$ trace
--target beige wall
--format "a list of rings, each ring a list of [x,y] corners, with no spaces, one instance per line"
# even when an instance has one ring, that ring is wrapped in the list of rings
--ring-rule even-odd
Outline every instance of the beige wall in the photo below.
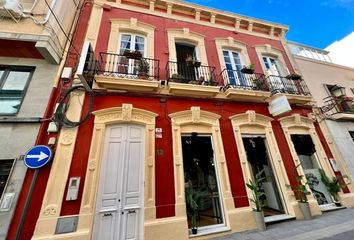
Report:
[[[45,58],[52,63],[59,63],[65,47],[66,39],[65,35],[69,35],[72,23],[74,20],[76,9],[74,1],[52,0],[47,0],[48,4],[51,6],[54,13],[60,23],[60,27],[54,16],[50,12],[44,0],[33,1],[27,0],[23,0],[25,9],[22,17],[13,19],[9,17],[2,17],[0,23],[0,39],[4,39],[37,42],[36,46]],[[48,13],[50,14],[47,22],[46,19]],[[59,28],[62,27],[66,34]],[[36,4],[30,4],[30,2],[36,2]],[[29,6],[33,7],[32,11]],[[80,2],[76,0],[75,2]]]
[[[303,57],[294,56],[296,63],[298,66],[314,99],[320,107],[324,105],[323,98],[330,96],[323,85],[326,84],[332,85],[337,84],[346,87],[346,95],[354,97],[354,95],[350,89],[350,88],[354,88],[354,69],[345,67],[342,66],[324,62],[321,62],[314,60],[302,58]]]

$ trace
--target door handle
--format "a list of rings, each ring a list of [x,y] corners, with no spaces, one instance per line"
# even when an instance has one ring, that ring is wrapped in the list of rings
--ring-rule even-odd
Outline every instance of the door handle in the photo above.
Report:
[[[129,215],[131,213],[136,213],[136,211],[134,210],[128,210]]]
[[[112,213],[104,213],[103,217],[104,216],[107,217],[108,216],[112,216]]]

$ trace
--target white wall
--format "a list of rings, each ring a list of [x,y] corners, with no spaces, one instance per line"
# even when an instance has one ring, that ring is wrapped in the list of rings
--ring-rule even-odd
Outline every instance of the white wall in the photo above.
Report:
[[[325,50],[329,51],[329,55],[334,63],[354,68],[354,32],[353,32],[340,40],[336,41],[327,47],[326,46]]]
[[[349,131],[354,131],[354,122],[345,121],[341,122],[338,121],[326,120],[327,125],[333,137],[333,139],[336,145],[341,153],[344,160],[348,168],[351,175],[354,176],[354,142],[349,134]]]

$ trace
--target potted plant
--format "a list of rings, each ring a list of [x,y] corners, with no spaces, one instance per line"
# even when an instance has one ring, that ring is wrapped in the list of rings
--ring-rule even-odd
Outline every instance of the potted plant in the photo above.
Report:
[[[149,77],[148,72],[149,74],[149,64],[146,59],[142,59],[141,58],[140,63],[138,66],[138,74],[139,78],[146,79],[150,78]]]
[[[128,71],[128,67],[129,61],[125,56],[121,56],[119,61],[118,68],[118,73],[127,73]]]
[[[187,214],[191,222],[191,228],[192,234],[197,234],[198,227],[197,224],[197,219],[199,212],[198,210],[199,204],[201,197],[199,194],[195,193],[194,192],[192,184],[192,182],[190,181],[186,183],[185,193],[187,210]]]
[[[249,183],[246,183],[246,185],[252,192],[252,198],[249,199],[254,203],[255,208],[253,208],[253,215],[254,215],[257,227],[259,230],[264,231],[266,228],[264,218],[263,208],[263,204],[261,200],[261,198],[264,194],[261,189],[260,186],[262,182],[265,178],[262,175],[264,171],[264,168],[263,170],[257,173],[255,177],[255,179],[253,182],[250,178]]]
[[[307,195],[309,195],[312,193],[307,189],[306,185],[308,185],[308,181],[304,180],[303,181],[304,175],[298,175],[297,177],[296,175],[296,180],[297,184],[295,185],[290,185],[292,189],[296,195],[298,200],[299,207],[304,216],[304,219],[308,220],[312,219],[311,213],[307,197]],[[295,166],[294,171],[297,175],[297,168],[302,164],[297,164],[299,165]]]
[[[341,183],[340,178],[336,177],[338,176],[334,176],[331,178],[329,178],[325,173],[323,169],[319,169],[321,176],[321,180],[324,184],[331,195],[336,206],[341,206],[341,204],[339,201],[339,192],[346,187],[346,185]],[[345,177],[347,176],[342,176]]]
[[[296,73],[290,73],[292,74],[288,74],[286,77],[287,79],[292,80],[302,80],[302,76]]]
[[[249,74],[253,74],[254,72],[254,64],[252,63],[247,66],[245,64],[241,70],[242,73]]]
[[[125,50],[123,54],[123,56],[125,56],[127,58],[132,59],[136,59],[138,60],[142,58],[142,53],[138,50]]]
[[[184,76],[176,73],[172,74],[171,78],[172,82],[175,82],[180,83],[185,82],[185,80]]]

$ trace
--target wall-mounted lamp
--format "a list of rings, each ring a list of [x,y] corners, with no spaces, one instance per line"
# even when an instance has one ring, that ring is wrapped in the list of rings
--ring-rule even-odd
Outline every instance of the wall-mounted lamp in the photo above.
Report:
[[[335,96],[336,97],[342,97],[346,95],[345,87],[343,87],[339,85],[334,85],[329,89],[331,93],[331,94]]]

